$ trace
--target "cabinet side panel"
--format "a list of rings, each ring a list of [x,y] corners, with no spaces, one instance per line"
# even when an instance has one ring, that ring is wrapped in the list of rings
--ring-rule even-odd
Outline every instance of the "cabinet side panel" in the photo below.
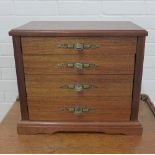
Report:
[[[19,96],[20,102],[21,114],[22,120],[28,120],[29,116],[28,118],[28,113],[27,98],[26,92],[25,81],[24,73],[23,62],[22,50],[21,43],[21,38],[19,37],[13,37],[14,53],[15,60],[16,66],[16,70],[17,78],[18,86]]]
[[[133,94],[132,98],[131,113],[131,120],[133,121],[137,121],[138,119],[139,104],[140,100],[141,84],[142,79],[143,65],[144,55],[145,41],[145,37],[138,37],[137,40],[137,49],[135,59],[135,66],[133,86]]]

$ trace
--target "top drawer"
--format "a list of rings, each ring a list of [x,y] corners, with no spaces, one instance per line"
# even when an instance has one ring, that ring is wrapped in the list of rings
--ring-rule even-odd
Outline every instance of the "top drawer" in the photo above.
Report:
[[[23,37],[21,38],[22,44],[23,54],[26,55],[34,55],[63,54],[112,54],[116,55],[123,54],[123,55],[134,54],[136,51],[136,46],[137,38],[135,37],[86,37]]]

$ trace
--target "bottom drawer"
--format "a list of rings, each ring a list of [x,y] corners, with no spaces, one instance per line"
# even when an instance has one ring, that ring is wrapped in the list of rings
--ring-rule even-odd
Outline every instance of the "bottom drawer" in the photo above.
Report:
[[[128,97],[76,97],[48,97],[44,98],[38,97],[32,97],[28,98],[29,119],[31,120],[50,121],[72,121],[76,122],[95,121],[97,122],[102,121],[129,121],[130,119],[131,105],[131,98],[130,96]]]

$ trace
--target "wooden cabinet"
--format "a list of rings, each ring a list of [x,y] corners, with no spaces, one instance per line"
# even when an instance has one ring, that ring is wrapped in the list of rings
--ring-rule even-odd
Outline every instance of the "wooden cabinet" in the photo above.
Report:
[[[22,119],[18,124],[18,133],[23,134],[50,133],[60,131],[70,131],[99,132],[125,134],[142,134],[142,126],[138,120],[139,100],[141,84],[143,60],[144,52],[145,36],[147,36],[147,31],[130,22],[72,22],[72,24],[69,22],[30,22],[30,23],[10,31],[9,33],[13,38],[19,93]]]

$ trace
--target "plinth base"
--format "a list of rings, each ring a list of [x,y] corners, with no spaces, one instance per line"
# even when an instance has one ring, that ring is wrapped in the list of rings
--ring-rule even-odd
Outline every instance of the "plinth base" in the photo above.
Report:
[[[133,122],[132,121],[128,122],[52,122],[30,121],[21,121],[18,123],[17,130],[19,134],[34,134],[45,133],[64,132],[101,132],[109,134],[116,134],[135,135],[141,135],[142,133],[142,126],[139,121]]]

